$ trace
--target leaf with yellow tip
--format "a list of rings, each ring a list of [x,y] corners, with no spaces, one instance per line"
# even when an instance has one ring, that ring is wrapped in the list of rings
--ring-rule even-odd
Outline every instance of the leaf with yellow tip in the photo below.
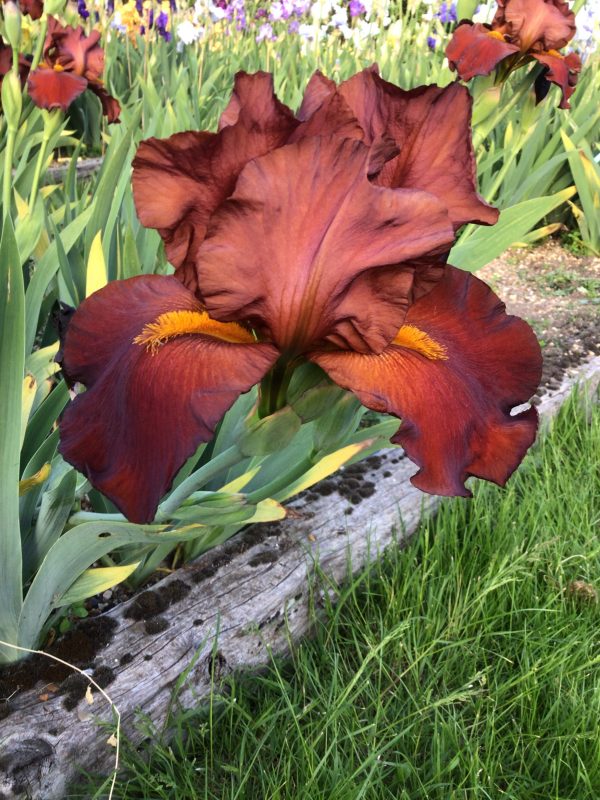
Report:
[[[30,414],[38,387],[37,381],[33,375],[29,373],[27,373],[23,381],[21,413],[21,447],[22,447]]]
[[[286,509],[276,501],[269,498],[259,502],[254,513],[249,519],[245,520],[245,524],[260,522],[267,522],[282,519],[286,517]]]
[[[46,481],[50,474],[51,469],[49,461],[41,467],[35,474],[23,480],[19,481],[19,496],[22,496],[36,486]]]
[[[303,491],[332,474],[362,451],[368,449],[373,443],[374,439],[367,439],[359,443],[348,445],[324,457],[293,483],[286,487],[284,496],[278,499],[283,500]]]
[[[88,259],[86,274],[86,298],[94,292],[104,287],[107,283],[107,273],[106,266],[102,244],[102,231],[98,231],[92,242]]]
[[[219,490],[220,493],[230,493],[234,494],[239,492],[248,485],[253,478],[257,475],[261,468],[262,467],[258,466],[246,472],[237,478],[231,481]]]
[[[112,588],[128,578],[135,570],[140,562],[136,562],[130,565],[110,567],[92,568],[84,571],[58,600],[53,603],[55,608],[82,602],[88,598]]]

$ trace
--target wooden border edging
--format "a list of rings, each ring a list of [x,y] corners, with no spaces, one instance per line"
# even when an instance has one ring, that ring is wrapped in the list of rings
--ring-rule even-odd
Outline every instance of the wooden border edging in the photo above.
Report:
[[[177,703],[190,708],[210,692],[211,681],[233,670],[258,668],[268,662],[271,653],[286,653],[289,637],[296,639],[307,632],[309,621],[307,588],[316,564],[336,584],[347,578],[349,558],[355,571],[360,570],[392,541],[394,529],[401,528],[400,540],[408,538],[418,526],[422,513],[432,510],[440,500],[415,489],[407,478],[417,470],[398,448],[380,453],[379,465],[372,460],[359,480],[372,482],[372,495],[353,507],[337,492],[309,502],[301,498],[290,504],[296,513],[276,525],[254,526],[153,586],[151,590],[114,608],[105,615],[114,621],[116,632],[111,642],[95,656],[94,673],[112,677],[107,691],[121,714],[123,730],[135,741],[142,736],[134,727],[138,708],[159,725],[165,720],[175,683],[188,671],[177,694]],[[41,703],[42,686],[11,699],[11,713],[0,722],[0,799],[61,800],[78,774],[78,765],[89,771],[109,773],[114,763],[114,749],[107,744],[108,733],[96,721],[111,721],[111,710],[97,692],[92,706],[82,698],[71,711],[64,708],[65,694],[58,694]],[[593,358],[564,380],[560,388],[544,397],[539,407],[544,418],[553,416],[576,383],[585,384],[594,392],[600,383],[600,357]],[[149,607],[162,598],[163,612],[150,616]],[[165,611],[165,598],[172,602]]]

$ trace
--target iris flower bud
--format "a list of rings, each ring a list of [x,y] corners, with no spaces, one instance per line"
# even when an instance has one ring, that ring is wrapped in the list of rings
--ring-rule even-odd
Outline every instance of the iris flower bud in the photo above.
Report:
[[[11,71],[5,75],[2,81],[2,108],[7,120],[9,128],[15,129],[18,127],[22,106],[22,93],[20,79],[15,73]]]
[[[3,9],[6,39],[14,51],[19,49],[21,40],[21,13],[16,3],[11,0],[7,0],[4,4]]]

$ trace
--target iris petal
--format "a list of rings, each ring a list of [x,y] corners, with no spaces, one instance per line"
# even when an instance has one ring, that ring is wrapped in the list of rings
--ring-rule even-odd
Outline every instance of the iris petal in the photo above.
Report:
[[[249,334],[242,335],[236,325],[225,331],[222,325],[199,325],[197,320],[207,318],[195,298],[173,277],[143,276],[109,284],[86,300],[70,319],[63,344],[62,367],[69,380],[82,382],[88,388],[69,405],[60,422],[61,443],[59,451],[133,522],[152,521],[160,498],[166,493],[177,471],[201,443],[211,439],[216,425],[238,396],[258,382],[277,359],[277,351],[268,344],[251,343]],[[153,340],[147,338],[154,325],[162,326]]]
[[[574,14],[565,0],[501,0],[492,25],[496,27],[502,26],[513,41],[519,44],[522,52],[537,48],[546,50],[563,48],[574,36],[576,28]]]
[[[157,229],[164,241],[168,259],[177,268],[176,276],[193,291],[197,290],[196,260],[197,252],[204,238],[210,217],[224,200],[233,192],[237,178],[247,162],[284,144],[298,123],[290,110],[278,101],[274,94],[272,76],[265,73],[250,74],[238,73],[231,102],[221,118],[220,133],[196,132],[178,133],[165,140],[149,139],[141,143],[133,163],[133,192],[138,216],[144,226]]]
[[[397,331],[411,299],[413,276],[418,267],[410,261],[431,253],[446,252],[455,237],[445,206],[434,195],[416,190],[393,190],[376,186],[368,179],[371,150],[355,140],[316,136],[282,148],[248,164],[238,180],[235,193],[213,217],[209,234],[198,253],[199,280],[207,309],[217,320],[249,319],[283,350],[299,351],[322,338],[364,351],[383,349]]]
[[[553,83],[558,86],[562,92],[560,108],[566,109],[570,108],[569,99],[575,90],[578,74],[581,70],[581,61],[578,55],[574,53],[564,56],[555,52],[551,53],[542,53],[534,54],[534,58],[544,65],[546,69],[536,82],[536,95],[546,95],[539,87],[544,86],[548,89],[548,83]]]
[[[478,75],[488,75],[502,61],[508,57],[520,52],[520,48],[515,44],[505,41],[503,36],[491,30],[489,26],[479,23],[473,24],[465,20],[457,27],[446,49],[446,54],[451,69],[456,70],[461,80],[468,81]]]
[[[470,474],[503,485],[519,464],[537,434],[537,414],[534,407],[513,416],[510,409],[529,400],[536,390],[541,376],[541,352],[534,334],[526,323],[505,313],[504,306],[486,285],[471,275],[448,266],[445,275],[432,291],[412,306],[406,318],[406,324],[415,328],[427,339],[399,334],[398,340],[378,355],[318,351],[309,355],[339,385],[353,391],[366,407],[400,416],[403,421],[393,440],[404,447],[408,456],[421,468],[411,480],[420,489],[435,494],[469,496],[464,481]]]
[[[472,101],[466,88],[454,83],[447,87],[425,86],[407,91],[383,80],[373,68],[358,73],[340,86],[339,91],[365,132],[364,142],[371,144],[384,137],[389,139],[396,145],[397,155],[387,161],[375,181],[380,185],[393,188],[401,187],[422,190],[432,193],[445,203],[455,229],[468,222],[494,224],[498,218],[498,211],[485,202],[476,191],[476,168],[470,126]]]
[[[86,79],[72,73],[64,71],[58,71],[48,67],[41,67],[29,73],[28,84],[29,95],[37,106],[46,109],[60,109],[65,112],[74,100],[86,90],[88,83]]]

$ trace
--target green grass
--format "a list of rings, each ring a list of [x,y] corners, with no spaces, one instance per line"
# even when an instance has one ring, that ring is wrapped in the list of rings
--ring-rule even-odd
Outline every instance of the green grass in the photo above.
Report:
[[[600,471],[600,408],[585,412],[571,401],[505,490],[478,483],[473,501],[446,501],[436,518],[426,523],[405,549],[394,547],[372,569],[356,578],[316,618],[314,637],[295,645],[291,659],[274,661],[263,675],[239,676],[229,681],[229,694],[205,709],[174,719],[175,739],[146,745],[141,752],[125,748],[126,775],[118,785],[117,798],[253,800],[437,800],[499,798],[518,800],[596,800],[600,795],[600,610],[592,588],[600,584]]]

